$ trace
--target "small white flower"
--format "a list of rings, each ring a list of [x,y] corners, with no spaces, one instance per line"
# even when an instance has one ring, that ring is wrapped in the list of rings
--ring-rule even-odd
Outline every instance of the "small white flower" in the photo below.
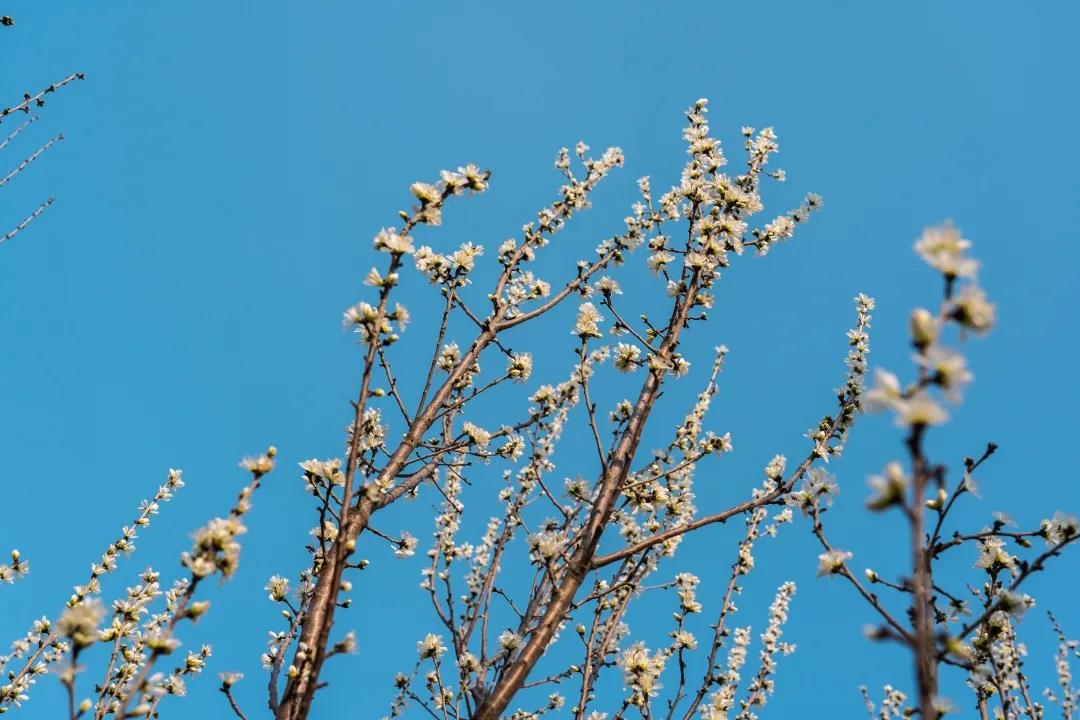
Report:
[[[907,484],[907,479],[900,464],[896,462],[890,462],[881,475],[872,475],[869,480],[869,484],[875,491],[875,495],[867,501],[867,505],[870,509],[879,511],[903,502],[904,494]]]
[[[516,633],[510,630],[506,630],[498,636],[498,642],[500,647],[505,651],[512,652],[523,645],[523,638]]]
[[[466,421],[463,425],[463,431],[472,443],[476,445],[478,449],[482,451],[486,450],[491,438],[491,433],[484,429],[470,422]]]
[[[867,411],[872,412],[890,408],[895,408],[901,399],[902,392],[899,379],[896,375],[878,367],[875,371],[875,379],[874,386],[864,394],[863,405]]]
[[[575,327],[572,333],[583,339],[593,337],[598,338],[602,337],[598,323],[604,319],[599,313],[594,305],[590,301],[580,305]]]
[[[931,345],[936,341],[940,328],[940,324],[937,318],[928,310],[924,308],[917,308],[911,313],[909,322],[912,340],[916,347],[922,348]]]
[[[606,296],[617,295],[621,295],[622,293],[620,286],[616,281],[609,277],[603,276],[595,285],[597,291]]]
[[[625,373],[632,372],[637,369],[641,352],[640,348],[635,345],[624,343],[619,343],[615,349],[614,358],[614,365],[617,370]]]
[[[930,345],[925,352],[917,357],[918,362],[929,371],[933,380],[939,384],[949,398],[955,401],[959,400],[963,388],[973,380],[973,374],[967,369],[966,359],[963,355],[955,350],[937,345]]]
[[[509,361],[507,372],[508,377],[519,382],[525,382],[531,375],[533,365],[531,353],[519,353],[512,356]]]
[[[472,243],[464,243],[460,247],[450,258],[451,262],[455,268],[463,272],[470,272],[474,269],[476,257],[483,255],[483,247]]]
[[[288,579],[278,575],[273,575],[264,589],[268,592],[269,599],[275,602],[280,602],[284,601],[288,594],[289,590],[289,586]]]
[[[964,286],[953,300],[953,308],[952,317],[958,321],[961,325],[979,334],[983,334],[992,328],[995,322],[996,309],[994,304],[990,303],[982,289],[973,284],[969,284]]]
[[[424,205],[433,204],[439,201],[441,197],[440,191],[434,186],[428,183],[416,182],[410,186],[410,190],[415,197]]]
[[[818,577],[839,573],[844,567],[845,563],[853,557],[853,553],[834,549],[820,555],[819,554]]]
[[[1057,545],[1077,535],[1080,531],[1080,519],[1074,516],[1065,514],[1058,511],[1051,519],[1043,520],[1039,528],[1044,534],[1046,543],[1050,546]]]
[[[927,393],[923,391],[919,391],[910,397],[901,401],[897,405],[897,416],[896,421],[898,426],[937,425],[942,424],[948,419],[948,415],[942,407]]]
[[[1004,541],[995,536],[979,539],[980,554],[974,566],[995,573],[1005,569],[1013,570],[1016,565],[1016,558],[1010,555],[1004,548]]]
[[[395,556],[399,558],[405,558],[413,556],[419,540],[407,532],[403,532],[401,538],[397,543],[395,552]]]
[[[443,643],[441,636],[428,633],[423,640],[417,643],[418,651],[421,659],[437,658],[446,652],[447,649]]]
[[[916,242],[914,247],[919,256],[932,267],[951,277],[974,277],[978,269],[978,262],[973,259],[965,257],[965,253],[971,246],[971,242],[961,237],[959,230],[949,222],[942,225],[925,229],[922,235]]]
[[[376,235],[373,242],[375,249],[381,251],[399,255],[404,254],[410,254],[414,252],[411,237],[399,235],[394,228],[383,228]]]

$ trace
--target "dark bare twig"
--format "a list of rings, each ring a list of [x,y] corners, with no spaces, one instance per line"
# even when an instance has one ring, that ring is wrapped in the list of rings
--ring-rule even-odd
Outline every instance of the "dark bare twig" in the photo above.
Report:
[[[22,112],[29,113],[31,106],[42,107],[46,104],[44,99],[46,95],[50,94],[76,80],[81,80],[85,79],[85,74],[80,72],[74,72],[60,81],[49,86],[36,94],[25,93],[24,98],[21,102],[13,106],[3,108],[0,112],[0,123],[2,123],[4,118],[16,112]]]

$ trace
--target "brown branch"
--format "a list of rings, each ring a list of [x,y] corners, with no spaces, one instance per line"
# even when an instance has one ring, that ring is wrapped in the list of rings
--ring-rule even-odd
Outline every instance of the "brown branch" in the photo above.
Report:
[[[931,470],[923,453],[922,445],[926,427],[920,423],[912,426],[906,442],[913,470],[913,477],[909,513],[912,561],[912,604],[911,611],[914,627],[914,655],[920,713],[925,720],[936,720],[938,713],[934,705],[938,690],[936,651],[931,611],[932,595],[932,577],[928,547],[924,547],[924,528],[925,492],[931,477]]]
[[[784,482],[768,493],[759,497],[744,501],[725,510],[658,533],[636,543],[606,555],[595,557],[590,568],[595,570],[643,551],[655,545],[708,525],[725,522],[729,519],[766,505],[779,503],[795,484],[809,469],[818,456],[812,451]],[[834,422],[834,427],[839,427],[839,418],[842,412]]]
[[[231,687],[223,682],[220,690],[226,697],[231,708],[237,717],[241,720],[247,720],[246,716],[241,709],[231,691]]]
[[[877,595],[868,591],[844,563],[835,573],[845,578],[898,635],[908,646],[914,646],[915,638],[908,629],[901,625],[881,603]],[[818,511],[814,509],[813,514],[813,532],[826,552],[834,551],[833,547],[825,535]]]
[[[614,509],[615,501],[629,471],[630,464],[637,449],[645,423],[659,394],[664,375],[664,371],[650,371],[642,386],[634,410],[618,444],[598,482],[600,492],[580,535],[577,549],[563,571],[560,584],[553,588],[546,608],[523,650],[505,669],[496,685],[476,710],[473,720],[496,720],[506,708],[546,649],[591,567],[600,539]],[[658,356],[662,363],[668,362],[675,349],[699,286],[699,275],[695,269],[684,294],[676,298],[668,326],[670,331],[659,350]]]
[[[322,665],[336,607],[341,578],[356,539],[367,525],[372,513],[381,508],[377,500],[361,494],[354,506],[351,502],[356,467],[358,428],[369,397],[369,385],[377,347],[381,341],[378,328],[385,317],[389,286],[383,286],[367,352],[353,427],[353,440],[348,457],[343,505],[338,539],[324,560],[298,642],[306,648],[294,663],[300,671],[287,686],[277,716],[278,720],[300,720],[308,716]],[[528,247],[527,242],[522,244],[504,269],[493,293],[494,309],[469,348],[436,391],[422,412],[414,413],[414,421],[378,475],[381,482],[397,477],[415,450],[422,444],[423,436],[438,418],[460,379],[469,372],[486,348],[497,341],[498,333],[523,321],[522,316],[498,321],[510,308],[501,298],[502,291]],[[615,253],[610,253],[584,271],[557,296],[529,314],[529,318],[538,316],[556,305],[581,283],[615,257]],[[556,210],[559,221],[568,220],[577,209],[565,204],[557,204]],[[403,235],[419,222],[419,215],[406,219]],[[603,173],[591,173],[589,182],[594,184],[603,178]],[[450,190],[445,188],[438,206],[449,196]]]

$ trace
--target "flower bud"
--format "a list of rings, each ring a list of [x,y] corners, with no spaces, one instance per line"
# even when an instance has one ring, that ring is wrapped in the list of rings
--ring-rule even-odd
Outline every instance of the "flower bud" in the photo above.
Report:
[[[938,322],[932,313],[924,308],[917,308],[911,312],[910,321],[910,328],[912,341],[916,348],[921,349],[929,346],[936,340],[938,332]]]
[[[210,605],[209,601],[203,601],[199,602],[194,602],[186,609],[186,616],[193,620],[197,619],[209,609]]]

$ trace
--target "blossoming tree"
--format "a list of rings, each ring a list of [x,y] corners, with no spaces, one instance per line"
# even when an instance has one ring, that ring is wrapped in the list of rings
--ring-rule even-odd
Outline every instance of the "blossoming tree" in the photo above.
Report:
[[[922,441],[972,376],[950,334],[983,334],[994,324],[994,307],[975,283],[969,242],[951,225],[927,229],[915,249],[945,281],[938,311],[915,310],[910,329],[917,364],[912,382],[878,369],[874,386],[864,390],[873,299],[859,294],[847,346],[841,385],[795,462],[777,454],[731,506],[697,508],[693,483],[704,462],[733,452],[731,434],[708,429],[707,417],[728,349],[720,345],[708,359],[686,357],[686,338],[706,327],[720,273],[750,255],[765,256],[822,205],[817,195],[762,223],[763,187],[785,176],[768,165],[779,144],[772,129],[742,128],[745,163],[734,172],[706,122],[707,101],[699,100],[687,111],[688,160],[676,185],[656,196],[647,177],[623,227],[551,280],[540,277],[540,260],[624,157],[617,147],[592,158],[584,144],[558,152],[559,193],[520,234],[491,250],[470,242],[446,253],[413,237],[437,225],[456,196],[485,192],[491,174],[470,164],[411,187],[416,204],[373,238],[379,264],[366,275],[370,296],[344,312],[361,348],[360,378],[340,457],[304,461],[299,469],[316,518],[305,568],[282,568],[265,589],[284,617],[262,657],[268,676],[265,715],[284,720],[337,715],[317,702],[326,666],[356,651],[355,635],[340,626],[358,574],[368,563],[360,548],[386,544],[398,558],[414,556],[421,542],[411,534],[386,531],[387,509],[423,492],[438,499],[420,591],[429,597],[436,624],[417,638],[416,663],[397,674],[391,713],[482,720],[560,716],[579,718],[754,718],[774,692],[778,662],[795,647],[782,639],[797,587],[790,581],[778,586],[753,661],[754,634],[736,623],[735,599],[755,566],[754,548],[800,516],[822,549],[819,572],[850,584],[881,620],[872,635],[910,650],[914,677],[910,694],[888,686],[879,708],[865,693],[872,717],[938,716],[948,708],[938,680],[942,672],[964,673],[981,717],[1041,717],[1019,657],[1014,620],[1031,602],[1020,586],[1079,536],[1076,519],[1059,514],[1030,530],[1013,529],[1004,518],[976,531],[952,529],[950,511],[975,490],[974,474],[996,448],[966,461],[957,477],[928,457]],[[0,692],[0,710],[26,703],[37,678],[53,667],[69,695],[69,718],[156,718],[211,659],[208,646],[171,663],[183,627],[209,610],[198,594],[203,579],[233,575],[252,495],[274,466],[275,449],[243,463],[251,478],[232,510],[196,532],[193,549],[181,558],[186,574],[166,589],[152,569],[108,609],[99,600],[101,585],[165,501],[184,484],[175,470],[94,566],[55,622],[43,616],[0,662],[9,675]],[[894,579],[851,571],[852,552],[834,545],[824,526],[836,484],[824,464],[838,456],[862,410],[891,411],[905,434],[905,459],[887,461],[868,509],[903,513],[909,524],[909,575]],[[499,404],[496,417],[480,401],[554,369],[535,367],[520,329],[576,302],[576,320],[563,330],[574,355],[557,382],[533,384],[527,405]],[[699,577],[676,563],[683,536],[736,519],[746,530],[733,547],[721,597],[699,595]],[[689,372],[692,360],[711,368],[704,386],[659,450],[643,452],[642,439],[662,392]],[[405,302],[436,306],[436,327],[424,371],[408,378],[395,371],[395,347],[411,318]],[[669,641],[653,647],[632,635],[625,618],[633,602],[666,589],[674,593]],[[623,266],[642,262],[659,282],[664,304],[637,318],[625,311]],[[968,594],[934,572],[936,560],[974,546],[981,583]],[[1069,718],[1077,701],[1067,667],[1074,645],[1061,632],[1058,703]],[[571,426],[587,438],[588,453],[560,461],[557,478],[554,451]],[[467,535],[465,512],[485,501],[497,508],[478,537]],[[219,686],[236,717],[255,717],[232,693],[240,674],[224,672]],[[417,272],[429,286],[427,298],[402,295],[403,275]],[[601,388],[632,382],[628,398],[602,408]],[[100,668],[79,665],[94,644],[105,647]],[[599,691],[601,678],[621,679],[621,697]],[[473,284],[484,261],[494,268],[481,291]],[[26,563],[15,553],[4,577],[25,573]],[[702,637],[693,617],[706,611],[714,620]]]

